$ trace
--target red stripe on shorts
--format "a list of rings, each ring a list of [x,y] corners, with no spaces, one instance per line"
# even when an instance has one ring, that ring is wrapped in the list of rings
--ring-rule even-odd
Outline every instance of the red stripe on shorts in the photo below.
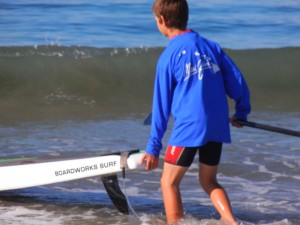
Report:
[[[184,149],[184,147],[178,146],[168,146],[167,149],[165,157],[165,162],[173,164],[177,164],[177,162],[179,159]]]

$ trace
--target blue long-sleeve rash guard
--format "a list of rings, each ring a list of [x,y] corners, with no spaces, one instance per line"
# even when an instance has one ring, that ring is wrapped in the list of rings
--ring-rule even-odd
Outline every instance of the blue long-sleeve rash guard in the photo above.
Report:
[[[179,146],[192,147],[205,145],[208,141],[221,142],[230,142],[229,111],[227,100],[227,95],[235,101],[235,117],[242,119],[247,119],[247,116],[250,112],[250,94],[246,83],[240,71],[231,59],[226,55],[218,44],[202,37],[195,32],[191,31],[175,37],[171,40],[159,59],[157,66],[153,100],[151,133],[147,147],[146,152],[154,156],[158,156],[162,147],[161,141],[166,130],[169,117],[171,113],[174,119],[174,126],[169,141],[168,145]]]

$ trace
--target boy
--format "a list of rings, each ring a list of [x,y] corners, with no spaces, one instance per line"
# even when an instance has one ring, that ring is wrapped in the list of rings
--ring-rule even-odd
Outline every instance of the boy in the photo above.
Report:
[[[205,192],[210,196],[212,203],[220,214],[223,220],[229,223],[236,224],[225,189],[217,181],[217,170],[221,155],[223,142],[230,142],[229,113],[227,95],[235,101],[236,114],[230,119],[232,126],[241,127],[235,122],[236,118],[246,120],[250,110],[250,100],[248,87],[241,73],[234,63],[223,51],[217,43],[199,36],[196,32],[187,29],[188,15],[188,5],[186,0],[156,0],[153,5],[153,11],[159,31],[171,40],[160,57],[157,66],[152,111],[152,124],[149,142],[146,149],[146,153],[142,156],[141,161],[146,163],[145,170],[151,170],[157,168],[160,151],[162,147],[161,141],[166,130],[169,115],[172,114],[174,121],[174,127],[166,150],[164,166],[161,181],[161,185],[167,220],[168,224],[177,224],[183,217],[183,209],[179,186],[184,175],[192,163],[196,153],[199,152],[199,181]]]

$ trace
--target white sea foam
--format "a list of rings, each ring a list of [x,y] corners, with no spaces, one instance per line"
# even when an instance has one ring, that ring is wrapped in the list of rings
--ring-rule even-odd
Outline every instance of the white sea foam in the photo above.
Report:
[[[3,225],[60,225],[64,224],[64,220],[63,217],[58,216],[53,213],[55,212],[50,212],[45,210],[35,209],[30,209],[26,207],[18,206],[6,207],[0,206],[0,211],[1,217],[0,224]]]

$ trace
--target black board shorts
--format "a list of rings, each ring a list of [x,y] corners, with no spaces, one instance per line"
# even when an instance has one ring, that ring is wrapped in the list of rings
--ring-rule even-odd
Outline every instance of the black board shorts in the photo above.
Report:
[[[222,143],[218,142],[208,142],[206,145],[197,147],[190,147],[172,146],[168,146],[166,152],[165,158],[165,162],[168,163],[176,165],[185,167],[189,167],[192,163],[194,159],[197,152],[198,150],[199,154],[199,162],[210,166],[215,166],[219,164],[221,156],[222,150]]]

